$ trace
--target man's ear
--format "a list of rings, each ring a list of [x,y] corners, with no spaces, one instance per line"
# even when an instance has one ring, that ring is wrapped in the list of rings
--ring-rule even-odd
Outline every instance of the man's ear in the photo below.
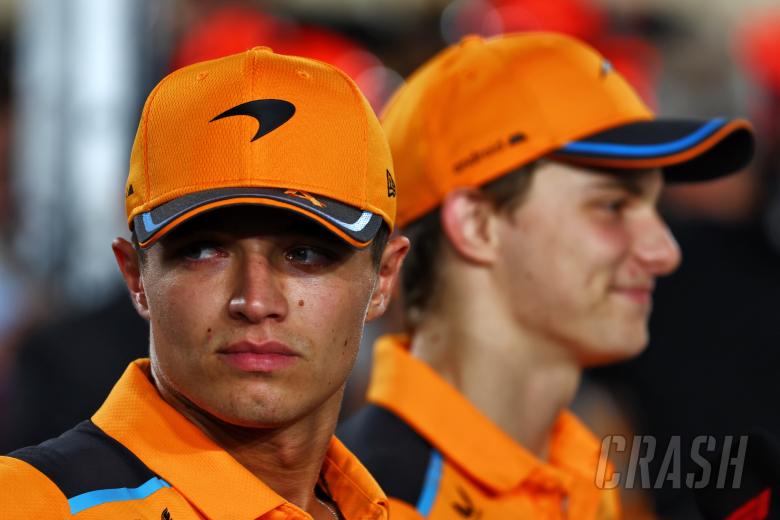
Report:
[[[490,265],[495,259],[497,254],[498,238],[496,226],[496,214],[492,203],[481,193],[477,190],[469,188],[462,188],[452,191],[447,195],[442,203],[440,212],[442,230],[452,248],[463,258],[471,262],[483,265]]]
[[[367,321],[377,318],[383,314],[389,305],[395,286],[399,277],[401,266],[404,258],[408,252],[410,243],[407,237],[403,236],[395,236],[390,238],[383,252],[378,272],[378,277],[373,294],[370,301],[366,318]]]
[[[112,243],[112,248],[117,263],[125,282],[131,297],[132,302],[138,313],[144,318],[149,319],[148,301],[145,294],[138,255],[132,244],[124,238],[118,237]]]

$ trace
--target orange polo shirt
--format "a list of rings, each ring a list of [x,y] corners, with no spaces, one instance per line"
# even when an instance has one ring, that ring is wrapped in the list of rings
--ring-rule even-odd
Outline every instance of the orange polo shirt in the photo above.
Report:
[[[426,364],[409,354],[407,337],[387,336],[377,342],[371,383],[368,393],[369,406],[352,418],[339,430],[338,435],[369,469],[389,496],[392,519],[520,519],[613,519],[619,517],[618,490],[599,490],[595,484],[601,444],[573,414],[563,411],[553,428],[548,461],[540,460],[512,439]],[[408,460],[421,459],[419,465]]]
[[[310,515],[277,494],[211,440],[197,427],[163,400],[150,380],[148,359],[131,363],[103,405],[93,417],[56,439],[0,457],[0,516],[5,519],[83,519],[146,518],[166,520],[213,519],[262,520],[311,519]],[[322,470],[322,480],[345,519],[387,519],[387,499],[372,477],[354,456],[334,437],[330,444]]]

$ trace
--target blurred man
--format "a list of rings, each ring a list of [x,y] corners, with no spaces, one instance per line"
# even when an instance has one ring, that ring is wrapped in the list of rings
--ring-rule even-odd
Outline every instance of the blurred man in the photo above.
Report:
[[[57,438],[0,458],[0,508],[3,518],[251,518],[386,519],[386,498],[365,469],[333,436],[345,381],[356,356],[364,322],[383,313],[408,243],[404,238],[387,239],[394,223],[396,193],[387,188],[393,174],[389,149],[376,117],[352,81],[337,69],[320,62],[275,54],[265,47],[188,67],[169,75],[150,94],[141,117],[126,187],[126,210],[134,241],[117,238],[112,247],[137,312],[150,322],[150,359],[132,362],[96,415]]]
[[[644,349],[655,279],[673,271],[680,262],[679,248],[655,208],[665,180],[702,180],[727,174],[746,166],[753,152],[751,125],[742,120],[658,120],[604,58],[578,40],[551,33],[529,33],[485,39],[470,37],[449,48],[421,67],[392,99],[382,117],[398,171],[399,220],[413,243],[402,277],[410,335],[383,338],[376,346],[374,372],[367,405],[340,432],[341,439],[360,457],[391,498],[392,518],[474,519],[541,518],[615,518],[619,515],[618,492],[596,489],[601,444],[567,409],[576,391],[583,368],[629,358]]]

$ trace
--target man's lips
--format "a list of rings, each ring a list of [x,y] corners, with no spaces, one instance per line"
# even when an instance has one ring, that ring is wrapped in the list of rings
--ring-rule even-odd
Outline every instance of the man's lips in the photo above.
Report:
[[[217,351],[220,358],[228,364],[244,372],[271,372],[283,369],[297,361],[301,356],[282,342],[267,340],[262,342],[242,341],[233,343]]]
[[[654,286],[652,285],[626,286],[620,286],[612,289],[617,293],[628,298],[637,303],[644,305],[649,305],[652,301],[652,297]]]

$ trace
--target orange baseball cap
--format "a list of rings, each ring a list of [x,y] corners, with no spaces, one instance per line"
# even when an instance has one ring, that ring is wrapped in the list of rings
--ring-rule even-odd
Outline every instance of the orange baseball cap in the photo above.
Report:
[[[128,223],[143,248],[148,247],[173,228],[196,215],[220,207],[239,204],[257,204],[282,208],[310,217],[358,249],[369,245],[384,221],[392,231],[395,224],[396,194],[391,156],[385,136],[372,109],[352,80],[337,68],[316,60],[277,54],[263,47],[214,60],[194,64],[171,73],[154,88],[145,104],[131,154],[130,169],[126,185],[126,207]]]
[[[416,71],[391,99],[381,118],[393,153],[399,190],[403,193],[398,206],[397,225],[404,226],[438,207],[448,192],[458,187],[477,187],[543,156],[594,167],[624,169],[662,168],[668,180],[704,180],[736,171],[747,165],[753,154],[754,140],[751,124],[742,119],[680,120],[657,119],[607,60],[581,41],[557,33],[533,32],[502,35],[487,40],[473,35],[442,51]]]

